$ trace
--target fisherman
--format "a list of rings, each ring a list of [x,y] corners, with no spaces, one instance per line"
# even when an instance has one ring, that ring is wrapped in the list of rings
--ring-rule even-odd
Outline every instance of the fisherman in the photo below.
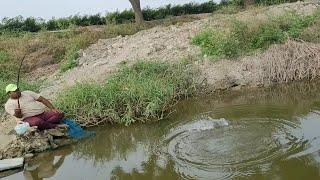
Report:
[[[36,126],[40,130],[50,129],[57,128],[67,128],[68,126],[64,124],[59,124],[64,117],[64,113],[53,106],[50,101],[36,93],[31,91],[20,91],[16,84],[10,84],[6,86],[6,92],[9,97],[8,101],[6,102],[5,107],[6,112],[15,117],[16,117],[18,124],[26,122],[31,126]],[[50,111],[45,111],[45,107],[42,105],[44,105],[50,109]]]

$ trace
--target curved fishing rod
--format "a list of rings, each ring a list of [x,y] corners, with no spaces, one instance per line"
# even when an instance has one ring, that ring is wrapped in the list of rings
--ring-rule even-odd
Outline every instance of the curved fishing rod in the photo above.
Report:
[[[27,54],[26,52],[20,62],[20,65],[18,70],[17,83],[16,83],[18,91],[20,88],[19,84],[20,82],[20,75],[23,63],[23,61],[24,61]],[[20,110],[20,102],[18,97],[18,107]]]

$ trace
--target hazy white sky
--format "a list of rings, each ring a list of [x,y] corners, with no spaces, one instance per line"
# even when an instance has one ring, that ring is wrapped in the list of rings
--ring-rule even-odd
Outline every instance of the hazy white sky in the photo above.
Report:
[[[53,17],[66,17],[71,15],[80,14],[80,15],[87,14],[95,14],[100,13],[104,14],[107,12],[112,12],[118,10],[120,11],[131,7],[129,1],[130,0],[0,0],[0,19],[7,17],[14,17],[20,15],[27,17],[31,16],[36,17],[40,17],[45,19],[49,19]],[[168,4],[182,4],[190,2],[196,2],[200,3],[210,1],[208,0],[141,0],[142,7],[148,6],[152,8],[162,6]],[[213,0],[218,2],[221,0]]]

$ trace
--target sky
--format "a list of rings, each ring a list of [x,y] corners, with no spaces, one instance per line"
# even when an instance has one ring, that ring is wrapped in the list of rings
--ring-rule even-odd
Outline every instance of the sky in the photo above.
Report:
[[[113,12],[119,10],[119,11],[131,8],[129,0],[0,0],[0,19],[7,17],[15,17],[21,15],[24,17],[40,17],[44,19],[50,19],[53,17],[57,18],[62,17],[66,17],[77,14],[82,15],[90,15],[99,13],[104,14],[108,12]],[[191,2],[196,2],[201,3],[209,1],[207,0],[141,0],[141,6],[154,8],[162,6],[169,4],[183,4]],[[220,1],[218,0],[214,0],[215,2]]]

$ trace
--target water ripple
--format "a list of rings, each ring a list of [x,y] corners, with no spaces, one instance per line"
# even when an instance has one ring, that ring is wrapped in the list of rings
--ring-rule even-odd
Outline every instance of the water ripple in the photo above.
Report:
[[[201,117],[200,119],[183,124],[175,125],[164,138],[163,145],[167,154],[174,160],[176,164],[175,168],[181,175],[188,179],[228,179],[234,176],[248,175],[254,169],[258,168],[262,171],[268,170],[271,162],[289,156],[303,146],[303,135],[296,129],[300,129],[298,125],[288,121],[278,119],[258,118],[251,118],[234,121],[228,121],[224,119],[213,119],[209,117]]]

